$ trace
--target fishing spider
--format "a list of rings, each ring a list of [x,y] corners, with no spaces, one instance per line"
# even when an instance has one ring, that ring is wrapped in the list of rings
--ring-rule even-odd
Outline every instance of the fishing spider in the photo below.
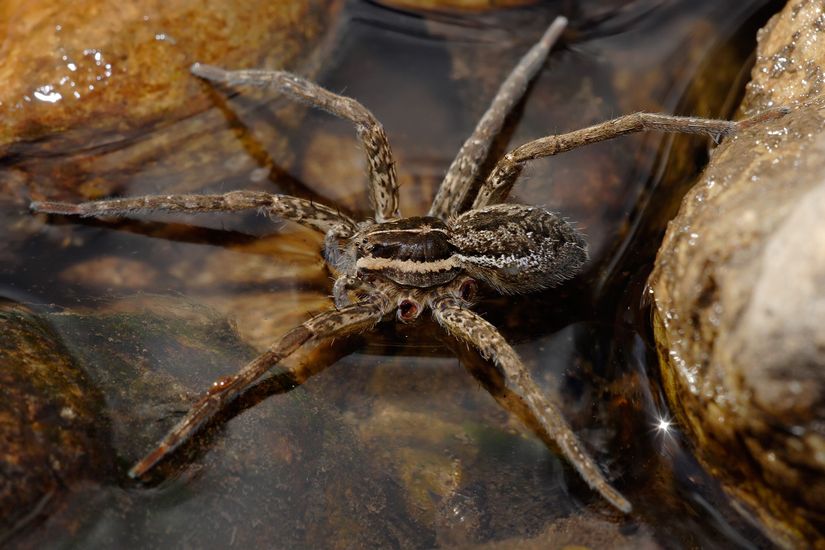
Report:
[[[552,287],[576,275],[588,258],[585,240],[570,224],[545,208],[503,203],[526,162],[629,133],[647,130],[704,134],[718,140],[755,120],[736,122],[643,113],[631,114],[573,132],[541,138],[522,145],[501,158],[476,191],[474,184],[482,179],[481,166],[508,113],[521,98],[566,25],[567,20],[559,16],[520,61],[501,86],[491,104],[452,163],[426,216],[402,217],[399,211],[395,165],[384,129],[374,116],[356,100],[338,95],[296,75],[284,71],[260,70],[229,71],[197,63],[190,68],[193,74],[208,81],[228,85],[253,85],[273,88],[287,96],[353,122],[366,153],[374,218],[357,222],[333,208],[296,197],[249,191],[235,191],[220,195],[156,195],[79,203],[35,202],[30,205],[34,212],[86,216],[125,216],[144,211],[167,212],[233,212],[255,208],[275,218],[293,221],[325,234],[324,259],[336,278],[333,286],[334,308],[316,315],[285,334],[277,343],[234,375],[218,379],[160,443],[128,472],[131,477],[139,478],[191,437],[210,419],[272,367],[304,345],[368,330],[394,312],[399,321],[410,324],[429,308],[436,322],[455,338],[471,346],[500,369],[509,388],[520,396],[544,433],[593,489],[623,513],[631,512],[631,503],[610,485],[564,419],[554,399],[542,393],[519,358],[495,327],[469,308],[475,303],[479,284],[501,294],[529,293]]]

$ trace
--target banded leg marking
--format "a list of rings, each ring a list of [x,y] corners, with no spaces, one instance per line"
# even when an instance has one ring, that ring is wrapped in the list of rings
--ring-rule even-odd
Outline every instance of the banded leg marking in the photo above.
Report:
[[[210,65],[196,63],[190,68],[193,74],[208,81],[221,83],[233,86],[240,85],[249,85],[263,87],[272,87],[293,99],[324,110],[336,116],[353,122],[365,150],[370,180],[370,194],[375,220],[379,222],[399,217],[398,187],[395,164],[389,142],[382,126],[369,110],[356,100],[333,93],[312,82],[289,72],[273,70],[243,70],[229,71]]]
[[[128,216],[142,212],[196,213],[203,212],[232,212],[253,209],[260,209],[271,215],[295,222],[321,232],[325,233],[334,228],[344,227],[351,233],[355,232],[356,223],[343,214],[326,206],[299,198],[253,191],[235,191],[220,195],[154,195],[85,202],[77,204],[57,202],[34,202],[29,206],[32,211],[37,212],[85,217]]]
[[[609,484],[598,467],[581,445],[577,437],[564,419],[557,406],[540,391],[520,359],[496,328],[477,314],[465,308],[454,298],[443,298],[433,303],[433,314],[438,322],[453,336],[477,349],[482,356],[493,361],[501,370],[508,386],[520,396],[547,436],[557,444],[564,456],[590,486],[621,512],[630,513],[632,506],[628,500]]]

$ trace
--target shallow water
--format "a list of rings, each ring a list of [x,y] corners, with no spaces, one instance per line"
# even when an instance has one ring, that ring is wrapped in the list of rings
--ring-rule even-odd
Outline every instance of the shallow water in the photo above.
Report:
[[[276,226],[259,216],[151,216],[132,223],[29,217],[24,203],[32,189],[58,199],[79,200],[78,185],[105,178],[105,188],[122,195],[259,189],[314,198],[358,216],[367,214],[363,160],[351,127],[322,113],[291,110],[282,100],[242,93],[214,95],[216,108],[105,148],[47,150],[41,142],[21,145],[0,162],[0,177],[15,194],[0,204],[7,239],[0,247],[0,298],[40,313],[105,399],[109,417],[102,422],[112,466],[50,500],[14,536],[22,546],[163,546],[224,547],[229,545],[425,547],[501,543],[541,546],[628,544],[646,547],[718,547],[766,545],[695,462],[676,425],[663,432],[668,415],[659,393],[642,289],[667,218],[706,156],[706,142],[653,135],[628,137],[534,163],[516,187],[516,200],[549,207],[576,221],[588,237],[592,260],[584,276],[560,289],[526,297],[486,300],[476,308],[503,330],[547,392],[558,392],[567,418],[636,509],[630,518],[620,518],[514,415],[502,409],[484,387],[496,378],[484,361],[442,336],[429,321],[413,327],[381,326],[376,333],[330,345],[307,357],[315,376],[297,388],[278,377],[254,390],[145,486],[126,481],[125,471],[217,375],[230,373],[292,325],[329,306],[330,278],[319,261],[319,237],[288,224]],[[360,99],[382,121],[393,146],[402,183],[402,211],[408,215],[424,213],[441,176],[504,75],[565,3],[486,13],[417,14],[365,2],[348,3],[318,79],[324,86]],[[507,128],[510,145],[639,110],[729,117],[758,27],[772,13],[767,1],[686,2],[570,2],[572,26],[564,46],[556,49]],[[268,140],[273,123],[284,140]]]

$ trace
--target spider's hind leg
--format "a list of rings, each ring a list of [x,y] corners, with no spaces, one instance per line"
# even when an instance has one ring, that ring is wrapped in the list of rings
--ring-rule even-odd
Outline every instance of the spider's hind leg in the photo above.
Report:
[[[509,388],[522,398],[529,411],[537,421],[544,435],[556,443],[563,455],[589,485],[616,508],[624,513],[630,513],[633,507],[626,498],[608,483],[601,471],[585,450],[553,401],[542,393],[513,349],[495,327],[478,315],[465,307],[456,299],[451,297],[443,297],[432,302],[433,317],[453,336],[475,348],[484,357],[491,360],[500,368]]]

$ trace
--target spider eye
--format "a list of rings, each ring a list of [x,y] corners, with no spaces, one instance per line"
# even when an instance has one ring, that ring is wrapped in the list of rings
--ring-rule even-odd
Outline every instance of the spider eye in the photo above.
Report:
[[[419,306],[414,302],[408,299],[404,299],[399,303],[398,308],[399,318],[403,321],[408,321],[413,320],[417,317],[419,310]]]
[[[459,289],[460,296],[462,300],[467,301],[472,301],[476,296],[478,288],[477,282],[473,279],[467,279],[463,281]]]

